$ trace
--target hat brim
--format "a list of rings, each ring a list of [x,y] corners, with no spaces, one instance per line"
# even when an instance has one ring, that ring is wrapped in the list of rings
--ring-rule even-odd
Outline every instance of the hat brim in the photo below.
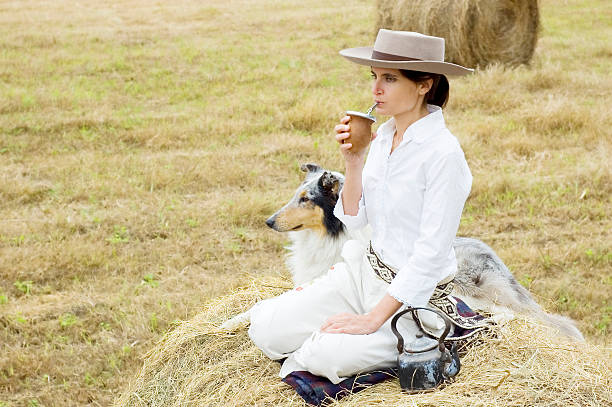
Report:
[[[473,73],[473,69],[467,68],[453,63],[436,61],[394,61],[375,59],[371,58],[373,47],[358,47],[341,50],[340,55],[357,64],[376,67],[402,69],[410,70],[454,76],[461,76]]]

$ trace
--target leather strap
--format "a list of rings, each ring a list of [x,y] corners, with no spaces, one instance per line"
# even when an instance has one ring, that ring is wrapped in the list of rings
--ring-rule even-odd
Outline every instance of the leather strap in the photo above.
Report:
[[[397,61],[422,61],[422,59],[413,58],[399,55],[385,53],[374,50],[372,52],[371,58],[374,59],[380,60]]]

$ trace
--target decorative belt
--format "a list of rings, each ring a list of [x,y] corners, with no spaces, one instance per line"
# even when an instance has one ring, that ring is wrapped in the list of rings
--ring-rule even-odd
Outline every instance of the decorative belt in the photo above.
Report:
[[[366,252],[366,255],[370,264],[377,276],[386,282],[390,284],[397,274],[397,270],[389,266],[382,261],[377,254],[373,249],[371,241],[370,241],[368,249]]]
[[[475,313],[471,314],[457,308],[459,304],[462,309],[465,305],[462,301],[452,296],[451,293],[454,287],[454,275],[451,275],[438,283],[429,301],[429,305],[439,310],[452,319],[454,323],[465,330],[464,335],[457,335],[453,337],[447,337],[447,341],[454,341],[463,340],[473,335],[477,332],[481,331],[494,324],[491,319]],[[399,271],[384,263],[373,249],[371,241],[365,255],[376,275],[384,281],[390,283]],[[436,336],[420,322],[417,313],[414,313],[415,319],[421,328],[427,333],[433,336]]]
[[[373,249],[372,245],[370,241],[366,255],[372,268],[378,277],[390,284],[393,279],[397,274],[398,270],[384,263]],[[439,282],[431,298],[433,300],[450,295],[454,287],[454,275],[451,275]]]

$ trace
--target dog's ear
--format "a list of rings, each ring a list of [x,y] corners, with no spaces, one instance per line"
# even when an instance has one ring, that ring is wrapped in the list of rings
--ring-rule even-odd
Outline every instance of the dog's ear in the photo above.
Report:
[[[300,166],[301,171],[306,172],[317,172],[321,170],[322,169],[318,164],[314,163],[305,163]]]
[[[329,171],[325,171],[319,179],[319,185],[326,191],[334,195],[337,195],[340,187],[340,182],[339,178]]]

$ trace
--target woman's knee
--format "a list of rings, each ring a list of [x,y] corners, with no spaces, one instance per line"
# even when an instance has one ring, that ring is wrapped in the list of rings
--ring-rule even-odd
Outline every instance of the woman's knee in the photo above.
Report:
[[[287,337],[288,332],[286,324],[283,323],[284,320],[281,307],[273,301],[267,300],[256,305],[251,311],[251,322],[248,332],[249,336],[255,345],[263,351],[266,355],[272,359],[279,359],[292,350],[287,349],[288,342]]]
[[[271,336],[269,334],[272,329],[273,331],[273,307],[272,307],[264,301],[258,304],[251,310],[250,325],[248,332],[250,338],[258,347],[262,348],[262,345],[267,346]]]

